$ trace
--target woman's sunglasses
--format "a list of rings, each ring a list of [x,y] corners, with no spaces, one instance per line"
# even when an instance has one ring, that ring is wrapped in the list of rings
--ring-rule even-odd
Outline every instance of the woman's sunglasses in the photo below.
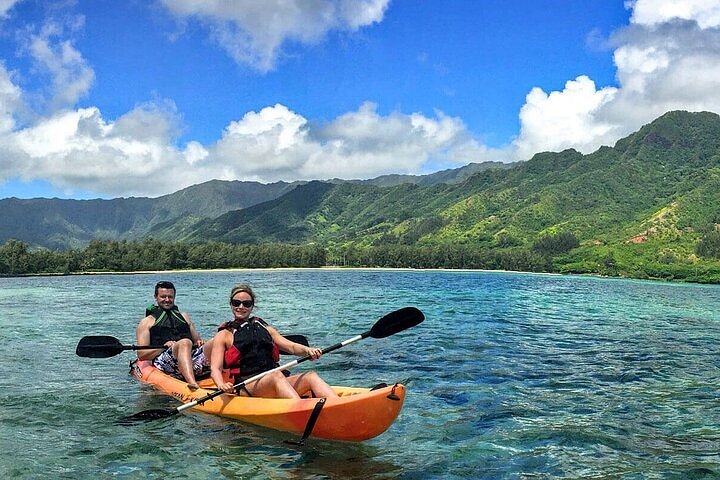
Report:
[[[238,307],[242,305],[243,307],[248,308],[252,308],[254,304],[253,300],[242,300],[232,299],[230,302],[233,307]]]

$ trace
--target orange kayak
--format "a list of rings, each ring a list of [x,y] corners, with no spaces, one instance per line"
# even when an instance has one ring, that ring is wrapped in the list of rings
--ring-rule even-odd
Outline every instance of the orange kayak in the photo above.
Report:
[[[374,389],[332,386],[340,397],[324,399],[322,406],[318,406],[319,398],[283,399],[247,397],[230,394],[224,394],[197,405],[192,409],[243,422],[301,435],[305,432],[314,410],[319,411],[315,415],[315,423],[310,434],[310,438],[357,442],[373,438],[386,431],[399,415],[405,398],[406,388],[402,383]],[[147,361],[135,361],[131,366],[131,372],[139,381],[151,385],[159,391],[173,396],[184,403],[203,397],[215,391],[215,386],[211,379],[199,381],[200,389],[190,390],[185,382],[165,374]]]

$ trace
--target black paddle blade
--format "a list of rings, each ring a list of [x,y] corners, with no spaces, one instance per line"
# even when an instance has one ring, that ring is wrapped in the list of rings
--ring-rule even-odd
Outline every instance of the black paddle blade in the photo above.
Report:
[[[106,358],[114,356],[120,353],[124,350],[123,345],[116,338],[109,336],[86,336],[81,339],[76,348],[76,354],[81,357],[94,358]]]
[[[307,338],[303,335],[284,335],[285,338],[295,343],[297,343],[305,346],[309,346],[309,343]],[[288,352],[287,352],[283,350],[280,350],[280,354],[289,355],[292,353]]]
[[[143,422],[148,422],[159,419],[171,417],[180,413],[177,409],[170,410],[162,409],[151,409],[149,410],[145,410],[132,415],[120,418],[114,423],[121,425],[131,425]]]
[[[424,314],[418,309],[414,307],[405,307],[387,314],[377,321],[370,331],[369,336],[376,339],[388,337],[406,329],[416,326],[424,320]]]

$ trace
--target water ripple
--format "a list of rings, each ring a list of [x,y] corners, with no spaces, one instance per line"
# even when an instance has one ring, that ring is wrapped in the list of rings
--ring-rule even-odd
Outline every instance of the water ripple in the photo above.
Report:
[[[5,478],[334,478],[414,479],[581,478],[720,478],[720,363],[717,356],[720,333],[720,287],[680,285],[610,279],[473,272],[360,271],[284,271],[280,270],[68,277],[0,278],[0,340],[6,346],[0,380],[0,448],[5,454],[0,473]],[[126,372],[130,353],[110,359],[79,359],[73,355],[76,342],[84,335],[107,334],[132,344],[135,324],[152,298],[152,285],[162,277],[178,284],[178,301],[206,337],[228,316],[227,294],[232,283],[250,281],[259,291],[258,313],[283,332],[305,334],[315,346],[327,346],[363,332],[387,312],[411,304],[423,309],[427,319],[417,327],[384,339],[365,339],[301,368],[315,368],[332,383],[364,386],[401,381],[409,385],[409,394],[399,419],[384,435],[358,446],[314,441],[303,449],[285,444],[288,435],[192,413],[130,428],[113,424],[115,418],[149,408],[172,408],[176,401],[135,383]],[[39,321],[32,305],[53,305],[53,313]],[[98,303],[98,292],[112,292],[112,304]]]

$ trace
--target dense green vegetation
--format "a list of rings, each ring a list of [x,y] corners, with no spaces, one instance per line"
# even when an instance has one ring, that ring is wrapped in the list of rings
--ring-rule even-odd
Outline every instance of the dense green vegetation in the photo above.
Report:
[[[31,250],[26,243],[11,239],[0,247],[0,274],[13,275],[37,273],[123,272],[183,269],[248,268],[297,267],[317,267],[326,265],[326,249],[315,245],[283,245],[275,244],[253,245],[238,245],[215,242],[202,244],[164,243],[150,238],[140,242],[105,240],[95,240],[83,249],[51,252],[47,250]]]
[[[201,244],[165,243],[150,239],[141,242],[115,241],[94,241],[84,249],[65,251],[30,250],[26,243],[10,240],[0,247],[0,274],[11,275],[39,273],[121,272],[184,269],[307,267],[338,266],[354,267],[423,268],[461,268],[548,271],[552,268],[551,259],[538,251],[522,249],[493,252],[466,245],[421,247],[406,245],[371,247],[338,247],[331,249],[316,245],[300,245],[278,244],[245,245],[213,242]]]
[[[423,246],[415,245],[347,246],[324,247],[319,245],[263,244],[254,245],[213,242],[198,244],[168,243],[148,238],[141,242],[117,241],[94,241],[84,249],[60,251],[30,249],[26,243],[10,240],[0,247],[0,275],[59,274],[102,272],[121,272],[188,269],[243,268],[320,267],[329,266],[348,267],[421,268],[476,269],[587,274],[708,283],[720,283],[720,252],[715,251],[716,258],[702,261],[696,256],[689,260],[667,248],[659,258],[653,249],[645,245],[636,245],[634,251],[606,247],[595,250],[589,255],[577,248],[568,247],[578,241],[564,232],[550,238],[545,237],[530,248],[519,246],[497,249],[488,249],[465,244]]]
[[[282,197],[307,181],[264,183],[257,182],[212,180],[155,198],[127,198],[82,200],[37,198],[33,199],[5,198],[0,201],[0,244],[10,239],[20,240],[34,246],[52,249],[81,248],[95,239],[140,241],[150,236],[173,242],[184,236],[199,223],[214,219],[228,212],[235,212]],[[327,182],[333,184],[351,183],[361,186],[379,186],[388,187],[406,183],[426,186],[441,183],[459,183],[475,173],[492,168],[511,168],[510,164],[486,162],[480,164],[472,163],[462,167],[426,175],[386,175],[374,179],[349,181],[335,180]]]
[[[498,168],[493,165],[434,176],[454,179],[445,183],[414,178],[404,184],[401,177],[375,182],[311,182],[281,187],[287,190],[267,194],[270,199],[232,210],[231,197],[237,193],[225,184],[212,184],[164,199],[162,208],[146,199],[131,203],[103,205],[105,218],[94,222],[86,214],[92,203],[74,205],[80,210],[53,221],[68,226],[62,233],[81,243],[72,250],[45,250],[30,242],[8,241],[0,249],[0,275],[30,272],[127,271],[179,268],[222,268],[335,265],[340,266],[501,269],[616,276],[720,283],[720,116],[713,113],[669,112],[611,147],[603,147],[587,156],[573,150],[537,154],[528,161]],[[32,222],[22,222],[24,210],[18,208],[12,224],[21,229],[41,229],[47,222],[47,215]]]

